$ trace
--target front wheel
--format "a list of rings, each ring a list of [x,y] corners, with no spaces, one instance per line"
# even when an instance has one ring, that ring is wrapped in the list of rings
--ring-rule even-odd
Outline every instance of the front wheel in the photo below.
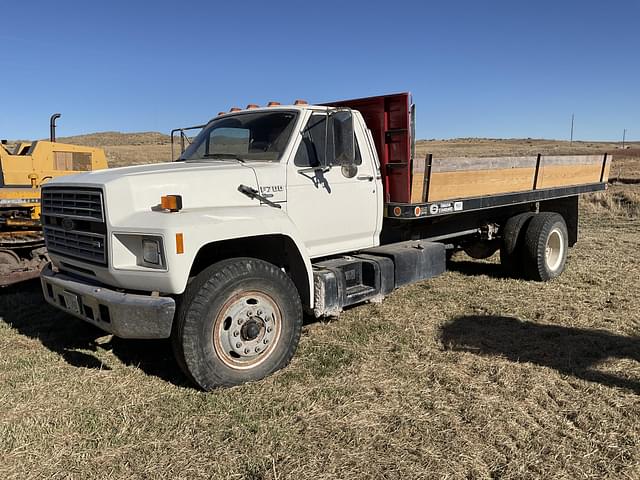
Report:
[[[278,267],[265,261],[249,258],[236,258],[217,263],[204,270],[191,282],[179,304],[172,341],[176,358],[186,375],[206,391],[221,386],[231,386],[260,379],[287,365],[295,352],[300,336],[303,315],[299,294],[291,279]]]

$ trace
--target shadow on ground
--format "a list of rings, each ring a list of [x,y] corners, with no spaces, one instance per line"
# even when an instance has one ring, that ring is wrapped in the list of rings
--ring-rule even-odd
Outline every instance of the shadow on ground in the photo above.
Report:
[[[528,362],[554,369],[561,373],[592,382],[596,382],[606,386],[624,388],[640,394],[640,381],[598,371],[594,368],[599,363],[610,358],[627,358],[640,362],[640,337],[625,337],[600,330],[573,328],[554,325],[543,325],[520,320],[512,317],[492,316],[461,316],[455,318],[441,329],[441,339],[445,348],[454,350],[471,352],[481,355],[503,356],[514,362]]]
[[[35,280],[0,290],[0,318],[21,334],[39,341],[48,349],[58,354],[70,365],[81,368],[112,370],[96,354],[100,349],[111,351],[123,364],[139,368],[146,373],[180,386],[190,385],[174,359],[169,340],[124,340],[109,335],[100,329],[56,309],[47,304],[42,297],[39,281]]]
[[[472,276],[485,275],[494,278],[508,278],[508,276],[501,264],[484,262],[476,260],[451,260],[446,263],[447,270],[460,273],[464,275]]]

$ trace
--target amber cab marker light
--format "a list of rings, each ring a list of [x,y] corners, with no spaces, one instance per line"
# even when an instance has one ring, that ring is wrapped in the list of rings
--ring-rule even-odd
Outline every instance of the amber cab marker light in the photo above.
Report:
[[[259,105],[255,104],[248,104],[246,108],[247,109],[255,109],[259,108]]]
[[[226,112],[222,111],[221,111],[216,115],[220,116],[226,114]]]
[[[281,103],[276,101],[269,101],[268,103],[268,107],[279,106],[281,105]]]
[[[308,105],[308,102],[305,100],[300,99],[296,99],[294,103],[294,105]]]
[[[176,233],[176,254],[183,254],[184,252],[184,242],[183,233]]]
[[[241,108],[237,107],[232,107],[230,110],[230,112],[237,112],[242,110]]]
[[[182,199],[181,195],[167,195],[161,197],[161,205],[162,209],[167,210],[171,212],[179,212],[182,208]]]

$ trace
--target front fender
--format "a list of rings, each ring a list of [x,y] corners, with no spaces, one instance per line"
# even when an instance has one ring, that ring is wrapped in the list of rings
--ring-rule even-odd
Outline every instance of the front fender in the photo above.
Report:
[[[168,268],[166,272],[114,270],[110,268],[121,287],[140,290],[150,290],[150,288],[142,288],[141,281],[147,286],[151,280],[156,290],[166,293],[179,294],[184,293],[193,263],[200,249],[212,242],[244,238],[263,235],[283,235],[292,240],[304,262],[310,295],[313,300],[313,274],[309,255],[297,229],[284,210],[261,205],[246,207],[221,207],[186,210],[174,213],[160,212],[136,212],[129,216],[118,226],[112,226],[114,233],[137,233],[151,235],[155,234],[163,236]],[[182,233],[184,249],[182,254],[177,253],[176,237],[177,233]],[[139,277],[144,272],[144,279]]]

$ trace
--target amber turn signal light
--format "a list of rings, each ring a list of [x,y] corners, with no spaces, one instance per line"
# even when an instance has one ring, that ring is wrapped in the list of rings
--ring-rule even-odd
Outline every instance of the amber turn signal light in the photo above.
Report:
[[[294,105],[308,105],[308,102],[306,100],[298,99],[296,101],[295,99]]]
[[[183,254],[184,252],[184,240],[183,233],[176,233],[176,253],[179,254]]]
[[[182,204],[182,199],[181,195],[167,195],[161,197],[161,205],[162,209],[167,210],[171,212],[177,212],[181,210],[183,205]]]
[[[268,103],[268,107],[279,106],[281,105],[280,102],[274,101],[269,101]]]

